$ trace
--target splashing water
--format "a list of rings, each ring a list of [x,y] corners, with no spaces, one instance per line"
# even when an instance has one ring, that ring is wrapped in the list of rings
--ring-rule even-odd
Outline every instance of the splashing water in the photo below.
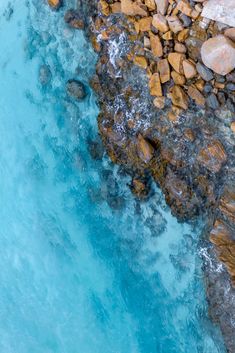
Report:
[[[140,203],[133,199],[127,186],[129,179],[110,163],[107,157],[95,160],[90,157],[88,141],[97,139],[96,119],[98,112],[94,96],[87,84],[94,70],[96,58],[82,33],[65,27],[61,13],[51,12],[43,2],[30,0],[26,2],[19,0],[8,4],[0,4],[1,81],[0,90],[0,225],[0,267],[0,352],[9,353],[207,353],[223,353],[224,349],[219,333],[208,319],[198,250],[199,228],[179,223],[171,215],[159,190],[155,190],[155,195],[147,203]],[[87,86],[88,96],[83,102],[76,102],[67,96],[65,89],[66,81],[74,77],[80,79]],[[74,3],[68,2],[68,8]]]

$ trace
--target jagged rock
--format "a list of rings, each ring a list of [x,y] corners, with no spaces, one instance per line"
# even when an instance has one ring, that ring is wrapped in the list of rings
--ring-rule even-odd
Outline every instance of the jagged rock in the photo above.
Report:
[[[121,12],[125,14],[130,16],[134,16],[138,15],[143,17],[147,16],[147,11],[146,11],[139,5],[137,3],[130,0],[121,0]]]
[[[154,56],[158,57],[162,57],[163,55],[163,50],[162,46],[161,41],[158,35],[150,34],[150,43],[152,52]]]
[[[66,87],[69,94],[77,99],[84,99],[86,96],[86,92],[85,87],[83,83],[77,80],[73,79],[72,79],[67,82],[67,86]]]
[[[148,163],[153,157],[154,153],[154,149],[152,145],[145,139],[143,137],[141,134],[139,134],[137,140],[137,152],[139,157],[144,163]]]
[[[64,19],[67,24],[71,27],[77,29],[84,29],[84,22],[78,11],[71,9],[65,13]]]
[[[195,65],[195,64],[188,60],[183,60],[183,68],[184,74],[187,79],[191,79],[197,75],[197,71]]]
[[[169,26],[168,26],[166,18],[163,15],[159,14],[155,14],[154,16],[153,14],[152,24],[155,28],[161,32],[165,33],[166,32],[169,30]]]
[[[186,58],[185,54],[173,52],[168,55],[168,60],[170,64],[177,73],[183,74],[184,73],[183,68],[183,62]]]
[[[160,79],[160,76],[157,72],[150,77],[149,83],[150,93],[153,96],[162,96],[162,91]]]
[[[178,85],[183,86],[186,82],[186,80],[184,76],[180,74],[175,71],[172,71],[171,74],[171,76],[175,84]]]
[[[197,105],[202,106],[206,105],[205,104],[205,99],[204,97],[197,88],[193,86],[189,86],[188,91],[188,95],[195,101]]]
[[[205,3],[202,13],[202,16],[206,17],[206,18],[220,22],[234,27],[235,26],[234,5],[234,0],[210,0],[206,2]]]
[[[215,140],[210,144],[203,148],[201,150],[197,158],[200,164],[202,165],[210,171],[216,173],[220,171],[222,166],[226,161],[227,159],[227,155],[221,142],[217,140]]]
[[[166,14],[169,2],[168,0],[155,0],[157,7],[158,14],[159,12],[160,14],[165,15]]]
[[[170,80],[170,69],[169,64],[167,59],[163,59],[159,61],[157,66],[159,74],[160,74],[161,83],[164,83]]]
[[[188,107],[188,98],[186,94],[182,88],[182,87],[176,85],[171,89],[171,93],[169,95],[171,99],[173,104],[178,107],[186,110]]]
[[[177,16],[168,16],[167,18],[168,24],[173,33],[177,33],[183,30],[184,28],[181,22]]]
[[[210,39],[203,43],[201,50],[201,55],[203,63],[209,68],[218,74],[223,75],[223,76],[231,72],[235,67],[235,44],[228,38],[222,35],[219,35]]]

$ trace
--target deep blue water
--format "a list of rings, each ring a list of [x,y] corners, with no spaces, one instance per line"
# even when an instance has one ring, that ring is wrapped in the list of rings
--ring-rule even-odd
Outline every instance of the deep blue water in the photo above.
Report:
[[[15,0],[12,5],[1,0],[0,12],[0,205],[0,353],[223,353],[224,349],[219,332],[210,322],[208,318],[198,246],[200,228],[178,223],[171,215],[158,189],[150,201],[139,204],[132,196],[127,185],[129,181],[128,177],[120,174],[104,155],[102,160],[91,159],[88,142],[98,138],[96,120],[98,112],[94,96],[87,85],[94,70],[96,57],[81,32],[68,29],[63,23],[63,16],[49,10],[43,1],[33,1]],[[78,103],[66,95],[65,84],[68,78],[77,77],[86,84],[89,94],[85,101]],[[42,84],[42,68],[49,70],[46,84]],[[74,6],[74,1],[66,1],[68,7]]]

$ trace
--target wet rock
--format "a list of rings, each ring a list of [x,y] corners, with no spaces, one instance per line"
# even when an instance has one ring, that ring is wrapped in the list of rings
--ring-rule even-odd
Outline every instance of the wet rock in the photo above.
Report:
[[[104,153],[104,147],[101,141],[88,141],[88,149],[91,156],[94,160],[102,160]]]
[[[208,81],[212,80],[214,76],[213,75],[212,71],[205,66],[199,62],[196,65],[196,67],[197,71],[204,81]]]
[[[86,95],[86,90],[84,84],[78,80],[72,79],[68,81],[66,86],[68,94],[80,100],[85,98],[87,94]]]
[[[141,134],[139,134],[137,140],[137,152],[139,157],[144,163],[148,163],[153,158],[154,154],[154,149],[152,145],[145,139],[143,137]]]
[[[39,70],[39,80],[42,85],[46,85],[51,81],[51,77],[52,77],[50,69],[48,65],[42,65]]]
[[[63,0],[48,0],[48,2],[49,6],[55,10],[58,10],[63,4]]]
[[[226,161],[227,159],[227,155],[221,142],[217,140],[213,141],[213,142],[202,149],[201,150],[197,158],[197,159],[201,165],[202,165],[210,171],[216,173],[220,171],[222,166]]]
[[[73,9],[69,9],[65,14],[64,19],[67,24],[71,27],[77,29],[84,29],[84,22],[79,12]]]
[[[219,103],[215,94],[213,93],[211,93],[206,99],[207,106],[212,109],[215,110],[219,108]]]
[[[203,63],[209,68],[218,74],[223,75],[223,76],[231,72],[235,67],[235,44],[231,40],[226,37],[222,35],[219,35],[210,39],[203,43],[201,50],[201,55]]]
[[[148,196],[150,190],[149,189],[148,183],[144,180],[140,178],[134,178],[132,181],[131,186],[131,190],[138,198],[142,199]]]

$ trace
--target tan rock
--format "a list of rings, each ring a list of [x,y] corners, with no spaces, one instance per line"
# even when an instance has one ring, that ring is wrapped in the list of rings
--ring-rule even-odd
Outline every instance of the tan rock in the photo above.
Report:
[[[177,16],[168,16],[167,18],[168,24],[173,33],[177,33],[183,30],[184,29],[183,25]]]
[[[116,3],[110,5],[111,11],[113,13],[121,13],[121,3],[117,2],[114,2]]]
[[[57,9],[62,5],[62,1],[60,0],[48,0],[48,1],[49,7],[50,5],[53,9]]]
[[[160,108],[158,109],[163,109],[165,105],[165,97],[156,97],[153,102],[155,107]]]
[[[167,9],[169,4],[169,1],[167,0],[155,0],[157,7],[158,14],[159,12],[161,15],[165,15],[167,13]]]
[[[153,158],[154,154],[154,149],[152,145],[145,139],[143,137],[141,134],[139,134],[137,140],[137,152],[139,157],[143,162],[148,163]]]
[[[158,71],[160,75],[161,84],[162,83],[164,83],[170,80],[170,69],[169,64],[167,59],[163,59],[159,61],[157,67],[158,67]]]
[[[205,84],[204,80],[200,78],[201,79],[198,79],[195,83],[196,88],[200,91],[202,92],[204,88]]]
[[[184,60],[183,62],[183,66],[184,74],[187,79],[191,79],[197,75],[197,72],[195,64],[194,65],[191,61],[187,60]]]
[[[171,89],[169,96],[171,99],[173,104],[177,107],[181,108],[185,110],[188,109],[188,98],[186,94],[182,88],[180,86],[176,85]]]
[[[180,0],[177,6],[177,9],[187,16],[189,16],[190,17],[192,12],[192,8],[187,0]]]
[[[145,10],[139,5],[131,0],[121,0],[121,12],[127,15],[132,16],[136,16],[138,15],[143,17],[147,16],[147,11]]]
[[[150,36],[150,40],[151,50],[154,56],[158,57],[162,57],[163,55],[163,50],[162,46],[161,41],[158,35],[155,35],[151,33]]]
[[[182,86],[185,85],[186,81],[185,77],[184,76],[180,74],[175,71],[172,71],[171,74],[171,76],[175,84],[178,85]]]
[[[150,78],[149,82],[150,94],[153,96],[162,96],[162,89],[160,79],[160,75],[158,73],[154,73]]]
[[[168,26],[166,18],[164,16],[160,14],[155,14],[153,17],[152,24],[155,28],[161,32],[165,33],[166,32],[169,30],[169,26]]]
[[[203,148],[201,150],[197,158],[197,159],[201,164],[202,165],[210,171],[215,173],[219,172],[223,164],[227,159],[227,155],[221,142],[217,140],[215,140],[210,144]]]
[[[229,28],[225,30],[224,35],[230,39],[235,42],[235,28]]]
[[[139,30],[143,32],[145,31],[149,32],[147,31],[150,31],[152,22],[152,17],[147,17],[143,18],[138,21],[139,25]]]
[[[154,11],[156,8],[155,0],[145,0],[145,4],[148,8],[150,11]]]
[[[191,85],[191,86],[188,87],[188,95],[195,101],[197,105],[202,106],[206,105],[205,104],[205,99],[204,97],[199,90],[195,87]]]
[[[235,43],[228,38],[222,35],[217,36],[212,38],[203,43],[201,50],[201,55],[203,63],[209,68],[218,74],[225,75],[231,72],[235,67]]]
[[[110,8],[108,3],[104,0],[100,0],[101,11],[103,15],[108,16],[110,13]]]
[[[173,33],[170,31],[167,32],[162,35],[162,39],[164,40],[168,40],[166,41],[173,39]]]
[[[146,69],[148,65],[147,62],[146,58],[142,56],[135,56],[134,59],[134,64],[144,69]]]
[[[181,53],[185,54],[187,51],[187,49],[185,45],[181,43],[176,42],[174,48],[175,51]]]
[[[231,123],[231,129],[234,134],[235,132],[235,121]]]
[[[184,42],[188,37],[189,33],[189,29],[185,28],[187,29],[183,29],[178,35],[178,37],[177,37],[179,42]]]
[[[168,58],[168,60],[170,64],[177,73],[183,74],[184,73],[183,68],[183,62],[186,58],[184,54],[173,52],[174,53],[169,53]]]

